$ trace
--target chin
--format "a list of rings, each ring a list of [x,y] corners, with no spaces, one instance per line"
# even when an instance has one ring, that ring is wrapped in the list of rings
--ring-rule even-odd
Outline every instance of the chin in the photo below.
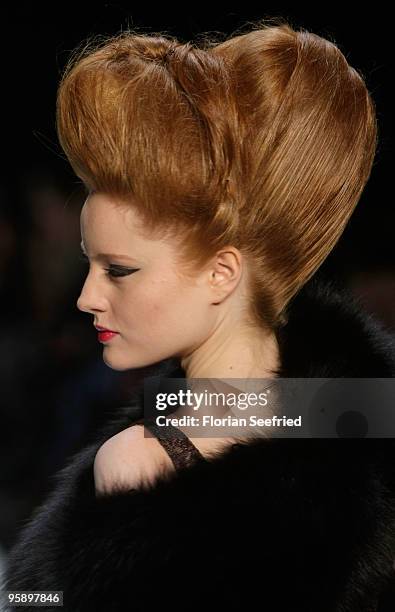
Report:
[[[125,371],[129,369],[134,366],[125,366],[112,362],[108,360],[104,359],[104,361],[105,365],[106,365],[113,370],[118,371]]]
[[[149,357],[145,357],[141,356],[140,359],[137,355],[135,359],[131,358],[130,353],[126,358],[118,357],[114,354],[110,355],[111,351],[103,351],[103,360],[106,365],[110,368],[116,371],[123,371],[148,367],[154,364],[158,361],[156,358]]]
[[[106,346],[103,352],[103,360],[106,365],[110,368],[117,371],[124,371],[129,369],[135,367],[134,365],[130,363],[130,360],[117,356],[114,351],[109,350]]]

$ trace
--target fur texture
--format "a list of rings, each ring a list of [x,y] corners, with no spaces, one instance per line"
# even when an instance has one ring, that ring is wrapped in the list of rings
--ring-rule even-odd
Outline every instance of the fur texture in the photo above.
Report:
[[[395,439],[263,439],[233,446],[204,464],[197,464],[176,474],[159,476],[154,485],[131,491],[120,490],[106,497],[95,497],[92,462],[102,441],[133,423],[142,413],[142,391],[137,392],[133,404],[123,408],[92,445],[72,457],[66,466],[56,475],[53,490],[24,527],[10,557],[5,588],[12,590],[63,590],[65,612],[111,612],[200,609],[225,610],[261,610],[277,612],[388,612],[395,609]],[[314,277],[291,302],[288,323],[279,332],[282,377],[395,377],[395,339],[343,289]],[[179,366],[165,374],[179,377],[186,374]]]

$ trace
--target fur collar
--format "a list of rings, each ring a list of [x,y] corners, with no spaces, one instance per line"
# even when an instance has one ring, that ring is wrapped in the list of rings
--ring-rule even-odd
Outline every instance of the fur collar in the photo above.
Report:
[[[119,612],[124,610],[149,611],[168,607],[174,611],[190,608],[225,610],[259,608],[284,612],[383,612],[395,608],[395,594],[387,591],[388,607],[376,607],[380,593],[394,583],[395,533],[395,439],[283,439],[259,440],[234,446],[205,464],[197,464],[171,477],[162,477],[145,489],[122,491],[100,498],[95,497],[92,464],[100,443],[142,415],[142,390],[97,436],[95,442],[71,458],[66,466],[54,477],[53,490],[25,526],[9,558],[6,588],[16,590],[63,590],[65,612]],[[282,377],[395,377],[395,339],[372,317],[366,314],[347,291],[315,276],[290,304],[288,322],[279,332]],[[186,373],[173,361],[160,363],[154,372],[166,376],[182,377]]]

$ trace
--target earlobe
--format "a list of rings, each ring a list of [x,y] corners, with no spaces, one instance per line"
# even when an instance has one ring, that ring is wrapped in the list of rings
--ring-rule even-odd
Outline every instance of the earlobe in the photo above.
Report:
[[[211,269],[209,283],[217,298],[213,304],[219,304],[237,285],[240,279],[241,263],[240,255],[237,249],[231,248],[227,248],[217,254],[214,263],[214,267]]]

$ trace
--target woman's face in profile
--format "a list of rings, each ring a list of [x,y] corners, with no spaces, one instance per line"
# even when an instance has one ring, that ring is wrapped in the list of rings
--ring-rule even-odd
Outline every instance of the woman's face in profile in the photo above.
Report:
[[[132,208],[126,210],[119,207],[104,194],[96,192],[88,197],[81,211],[81,231],[82,245],[89,259],[89,271],[77,302],[78,309],[92,314],[92,324],[117,332],[110,340],[103,342],[103,359],[108,366],[116,370],[122,370],[147,366],[170,357],[187,355],[207,337],[215,324],[213,310],[210,311],[210,296],[205,273],[190,282],[181,277],[176,261],[176,244],[169,241],[148,239],[139,233],[139,221]]]

